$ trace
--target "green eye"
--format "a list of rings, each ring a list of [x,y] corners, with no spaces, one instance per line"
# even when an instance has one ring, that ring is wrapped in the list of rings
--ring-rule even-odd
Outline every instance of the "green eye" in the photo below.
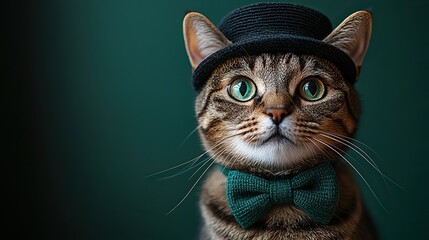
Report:
[[[234,81],[228,86],[228,92],[231,97],[239,101],[243,102],[248,101],[254,97],[256,93],[256,87],[254,83],[250,80],[245,78],[239,78]]]
[[[323,82],[316,78],[309,78],[307,79],[301,83],[300,88],[300,93],[303,98],[308,101],[316,101],[321,99],[324,95],[325,91],[325,87],[323,83]]]

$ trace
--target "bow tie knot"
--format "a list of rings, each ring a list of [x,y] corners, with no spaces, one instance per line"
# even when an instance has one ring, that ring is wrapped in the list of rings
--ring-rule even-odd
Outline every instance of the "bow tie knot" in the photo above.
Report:
[[[289,204],[293,203],[293,196],[292,187],[289,179],[285,179],[287,180],[281,180],[270,182],[270,190],[269,195],[270,201],[272,205]]]
[[[254,175],[232,170],[227,170],[226,196],[231,211],[238,223],[244,228],[248,228],[265,215],[274,205],[293,204],[302,209],[306,215],[315,221],[324,224],[328,224],[332,218],[335,212],[338,200],[338,186],[335,171],[330,163],[324,163],[299,173],[292,177],[279,179],[269,180]]]

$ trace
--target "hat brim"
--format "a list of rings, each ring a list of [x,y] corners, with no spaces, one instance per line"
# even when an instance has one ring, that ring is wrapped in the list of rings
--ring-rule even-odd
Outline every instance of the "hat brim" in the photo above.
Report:
[[[277,34],[275,35],[263,35],[253,36],[242,41],[233,43],[214,53],[201,62],[194,71],[193,76],[193,84],[194,88],[198,93],[203,88],[206,82],[216,68],[224,62],[233,58],[245,56],[253,56],[265,53],[291,53],[305,55],[313,55],[332,62],[340,71],[345,79],[351,83],[354,83],[356,79],[356,68],[350,57],[343,51],[329,44],[317,39],[287,34]]]

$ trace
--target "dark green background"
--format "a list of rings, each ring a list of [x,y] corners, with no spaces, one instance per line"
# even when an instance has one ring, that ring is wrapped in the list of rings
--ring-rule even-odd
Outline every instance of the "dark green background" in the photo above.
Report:
[[[1,226],[1,234],[12,233],[16,238],[59,239],[191,239],[196,236],[199,220],[197,205],[198,186],[170,216],[165,214],[180,201],[199,175],[188,181],[189,173],[163,181],[146,176],[193,158],[202,152],[197,134],[192,135],[182,146],[183,139],[196,127],[193,110],[195,94],[191,86],[191,72],[182,39],[182,20],[184,13],[191,10],[202,12],[216,23],[230,10],[255,1],[178,1],[174,0],[142,1],[81,0],[77,1],[3,1],[1,46],[3,99],[5,140],[1,170],[3,195],[2,215],[8,224]],[[425,1],[311,1],[291,1],[321,10],[336,25],[354,11],[370,8],[374,13],[373,36],[364,64],[360,80],[356,85],[362,99],[363,113],[357,137],[376,151],[381,158],[374,156],[382,171],[402,186],[404,191],[390,183],[388,189],[378,174],[360,159],[362,172],[387,210],[383,209],[361,180],[362,192],[383,239],[421,239],[429,237],[427,172],[429,168],[428,147],[428,99],[428,19],[429,3]]]

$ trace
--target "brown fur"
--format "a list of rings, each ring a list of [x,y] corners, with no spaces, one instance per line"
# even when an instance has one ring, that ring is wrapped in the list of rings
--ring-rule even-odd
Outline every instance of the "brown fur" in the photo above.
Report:
[[[204,87],[197,97],[195,107],[196,114],[199,125],[199,133],[205,148],[215,162],[229,168],[263,176],[282,175],[298,172],[329,160],[335,165],[340,189],[340,200],[334,217],[328,225],[319,224],[311,220],[298,208],[292,205],[282,205],[273,207],[270,212],[247,230],[242,229],[235,220],[228,207],[225,191],[225,176],[216,168],[210,173],[203,186],[201,195],[200,206],[204,222],[200,239],[377,239],[375,229],[362,203],[358,187],[354,181],[351,173],[341,160],[347,146],[340,140],[354,135],[360,114],[360,106],[358,96],[352,85],[345,80],[340,72],[332,63],[313,56],[279,53],[240,57],[228,60],[214,71]],[[185,40],[193,69],[212,52],[230,43],[202,14],[191,13],[184,21]],[[370,15],[365,12],[359,12],[352,15],[327,37],[325,41],[344,50],[353,60],[359,69],[368,44],[370,32]],[[239,77],[252,80],[257,88],[255,97],[246,102],[237,101],[228,94],[228,86]],[[302,83],[313,76],[325,84],[326,91],[323,97],[316,101],[307,101],[299,94]],[[282,109],[285,117],[278,126],[274,125],[267,109]],[[266,142],[275,127],[287,140],[282,141]],[[210,41],[211,37],[218,40]]]

